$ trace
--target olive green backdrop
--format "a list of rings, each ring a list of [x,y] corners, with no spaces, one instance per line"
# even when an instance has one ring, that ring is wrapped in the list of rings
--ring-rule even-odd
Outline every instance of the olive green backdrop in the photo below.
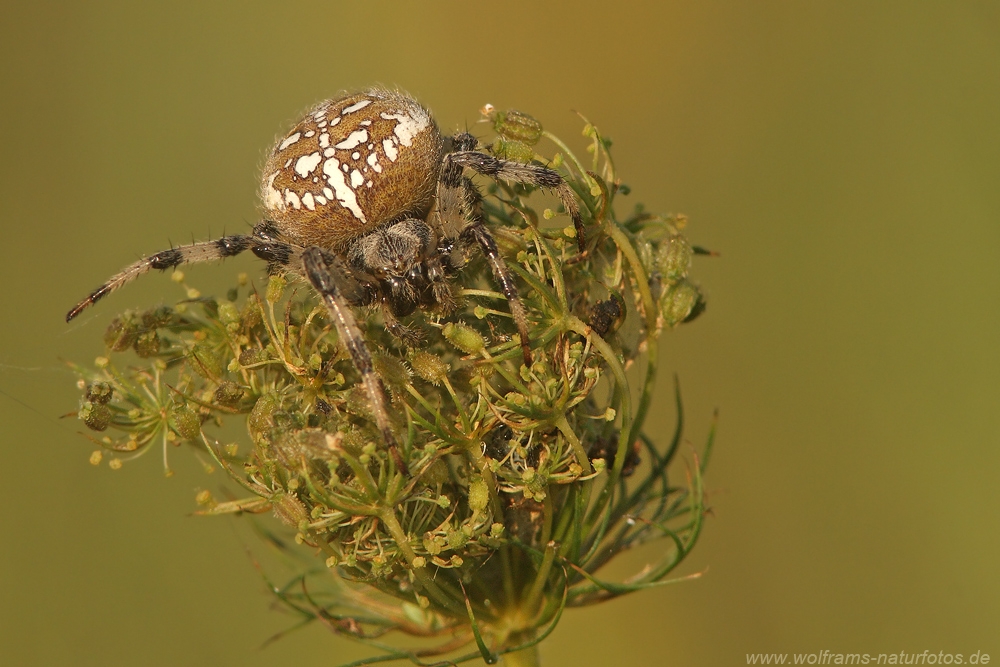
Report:
[[[708,569],[703,578],[568,614],[543,651],[545,665],[739,665],[757,651],[948,652],[1000,654],[1000,449],[1000,10],[995,3],[844,2],[652,3],[343,3],[7,3],[0,12],[0,305],[0,466],[0,663],[7,665],[334,665],[365,652],[314,627],[261,650],[259,644],[291,619],[273,610],[233,520],[190,518],[195,489],[214,484],[182,453],[173,457],[179,474],[166,480],[156,453],[115,472],[86,463],[91,448],[67,413],[77,408],[75,378],[59,360],[89,360],[101,352],[100,337],[113,312],[179,297],[178,288],[158,273],[117,294],[67,327],[61,319],[69,306],[124,263],[175,242],[246,229],[256,218],[257,170],[273,138],[301,109],[335,91],[379,82],[406,88],[430,107],[445,130],[472,124],[484,102],[529,111],[560,135],[576,141],[581,110],[615,141],[616,162],[634,194],[654,210],[687,212],[691,240],[722,252],[722,258],[698,260],[694,273],[711,297],[706,315],[668,337],[666,366],[682,378],[693,440],[700,443],[716,406],[722,411],[717,446],[708,477],[713,515],[684,573]],[[253,257],[187,271],[204,291],[227,285],[239,269],[261,274]],[[673,424],[668,371],[653,431]]]

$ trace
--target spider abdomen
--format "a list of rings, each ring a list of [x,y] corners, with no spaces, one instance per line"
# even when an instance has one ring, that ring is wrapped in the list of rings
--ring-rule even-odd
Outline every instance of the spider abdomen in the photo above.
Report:
[[[263,170],[261,194],[266,214],[291,241],[304,246],[315,245],[330,249],[342,249],[353,240],[391,221],[410,215],[422,216],[432,202],[443,153],[443,141],[430,113],[413,99],[403,94],[379,89],[374,89],[323,102],[312,109],[273,147]]]

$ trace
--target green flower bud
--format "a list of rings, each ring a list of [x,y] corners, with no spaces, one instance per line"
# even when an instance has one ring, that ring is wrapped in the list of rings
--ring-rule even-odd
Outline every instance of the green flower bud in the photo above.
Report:
[[[404,363],[394,356],[380,352],[375,352],[372,356],[374,367],[377,373],[390,388],[397,389],[404,388],[410,382],[410,374],[409,370]]]
[[[513,141],[503,137],[498,137],[490,147],[490,151],[496,156],[502,159],[526,163],[531,161],[534,157],[534,151],[533,146],[519,141]]]
[[[258,398],[248,417],[248,427],[252,435],[256,436],[260,434],[265,433],[273,427],[273,415],[278,407],[278,402],[276,397],[271,394],[264,394]]]
[[[282,494],[272,501],[272,505],[274,513],[282,522],[289,526],[297,528],[301,522],[307,520],[307,512],[302,502],[298,499],[296,495],[290,494]]]
[[[444,545],[438,541],[438,539],[430,533],[427,533],[422,540],[423,546],[427,553],[433,556],[440,554]]]
[[[488,116],[492,122],[495,132],[505,139],[533,146],[540,140],[543,130],[541,123],[531,116],[517,110],[512,109],[504,111],[488,111]]]
[[[246,304],[241,314],[242,323],[242,327],[246,329],[251,329],[259,325],[262,321],[263,315],[260,301],[258,295],[255,293],[248,296]]]
[[[165,326],[170,323],[173,318],[173,309],[166,306],[162,306],[145,311],[141,316],[142,326],[148,329],[153,329]]]
[[[410,364],[414,372],[421,378],[437,386],[446,378],[451,367],[439,357],[425,351],[420,350],[412,352],[409,357]]]
[[[449,482],[450,478],[449,470],[447,465],[442,459],[437,459],[423,472],[422,477],[423,483],[430,487],[434,487]]]
[[[280,300],[281,297],[286,285],[286,281],[284,277],[280,275],[274,275],[270,277],[266,293],[266,299],[269,303],[273,304]]]
[[[467,325],[460,323],[449,323],[444,327],[443,332],[444,337],[453,345],[467,354],[477,354],[485,348],[485,341],[479,333]]]
[[[173,410],[170,416],[170,425],[173,430],[185,440],[195,440],[200,436],[201,430],[201,420],[197,412],[185,405],[177,407]]]
[[[246,348],[240,352],[238,359],[239,364],[242,366],[248,366],[263,362],[267,359],[267,355],[262,350],[255,348]]]
[[[673,327],[682,322],[689,316],[700,299],[700,293],[697,287],[683,279],[665,292],[660,302],[660,310],[665,322],[668,327]]]
[[[692,248],[686,238],[680,235],[673,235],[661,244],[656,254],[656,267],[668,282],[674,283],[685,277],[689,272],[694,254]]]
[[[468,537],[462,530],[450,530],[447,535],[447,542],[449,549],[456,550],[460,549],[466,545],[468,541]]]
[[[104,335],[104,342],[110,349],[116,352],[124,351],[128,349],[134,344],[138,334],[138,327],[131,316],[127,314],[126,315],[117,317],[110,323]]]
[[[211,379],[221,377],[225,371],[225,362],[220,354],[204,343],[198,343],[192,348],[191,355],[194,359],[194,363],[191,365],[194,370],[204,377]]]
[[[110,384],[106,382],[94,382],[87,386],[85,397],[87,401],[99,404],[107,404],[111,399],[113,394],[113,390]]]
[[[219,385],[214,394],[214,399],[216,403],[226,406],[233,406],[239,403],[242,399],[244,395],[244,389],[238,384],[231,381],[224,381]]]
[[[238,323],[240,319],[240,314],[238,309],[234,304],[227,301],[218,305],[218,316],[221,322],[226,325],[236,323]]]
[[[480,476],[472,480],[469,486],[469,491],[468,500],[470,508],[475,512],[479,512],[485,509],[489,500],[489,493],[487,484]]]
[[[78,417],[85,423],[88,428],[95,431],[105,431],[112,421],[112,414],[109,408],[104,404],[87,401],[81,407],[78,413]]]
[[[142,358],[149,358],[159,353],[161,346],[161,341],[156,330],[151,330],[140,334],[136,339],[133,346],[138,356]]]

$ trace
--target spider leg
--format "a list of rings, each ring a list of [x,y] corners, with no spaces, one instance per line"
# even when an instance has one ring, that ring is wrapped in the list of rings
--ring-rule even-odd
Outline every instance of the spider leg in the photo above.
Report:
[[[183,263],[192,263],[212,261],[236,255],[250,248],[254,241],[253,237],[248,235],[221,236],[218,240],[195,243],[158,252],[134,263],[113,276],[70,310],[66,316],[66,322],[71,321],[84,310],[105,296],[153,269],[168,269]]]
[[[415,348],[419,345],[422,339],[421,332],[415,328],[404,325],[396,318],[387,304],[383,303],[382,308],[383,323],[387,330],[397,339],[408,347]]]
[[[305,249],[301,254],[302,264],[306,277],[322,298],[337,329],[339,335],[361,377],[362,384],[367,394],[380,433],[398,470],[408,477],[409,471],[401,455],[389,420],[387,402],[383,387],[374,369],[372,359],[351,308],[341,293],[331,272],[325,261],[323,251],[316,246]]]
[[[438,307],[443,314],[448,314],[452,312],[457,308],[458,304],[450,286],[446,279],[447,274],[443,263],[440,256],[436,256],[427,262],[428,272],[433,298]]]
[[[446,154],[442,167],[437,188],[437,210],[438,222],[445,241],[458,240],[448,252],[450,265],[455,270],[465,263],[464,246],[474,241],[482,249],[496,281],[507,299],[518,331],[523,358],[526,365],[530,367],[532,362],[527,321],[527,312],[520,298],[514,278],[501,255],[494,239],[483,222],[480,206],[480,196],[475,184],[463,176],[463,162],[451,160],[452,155],[480,154],[472,150],[477,146],[477,139],[466,133],[460,133],[453,138],[453,148],[458,152]]]
[[[474,150],[458,150],[446,156],[446,162],[470,168],[483,175],[513,183],[525,184],[554,191],[573,221],[579,250],[582,255],[586,252],[586,243],[583,222],[578,204],[571,188],[557,171],[543,166],[500,159]]]
[[[508,301],[520,339],[520,344],[525,365],[531,367],[532,361],[527,322],[527,313],[518,293],[515,281],[500,252],[493,237],[480,219],[465,228],[462,234],[463,239],[471,239],[479,244],[492,270],[494,277]]]

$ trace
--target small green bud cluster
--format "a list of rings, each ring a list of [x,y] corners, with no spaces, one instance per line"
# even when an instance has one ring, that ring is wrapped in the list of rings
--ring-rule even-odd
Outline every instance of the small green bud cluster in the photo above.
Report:
[[[655,274],[663,281],[660,288],[659,309],[666,326],[671,328],[698,315],[704,307],[704,299],[698,287],[687,279],[694,254],[692,247],[685,237],[678,233],[669,235],[660,245],[654,258]]]
[[[483,116],[491,123],[493,129],[497,136],[490,148],[491,152],[498,157],[519,162],[531,162],[535,156],[535,146],[543,136],[543,127],[538,121],[529,115],[516,110],[497,111],[490,104],[482,109]]]

